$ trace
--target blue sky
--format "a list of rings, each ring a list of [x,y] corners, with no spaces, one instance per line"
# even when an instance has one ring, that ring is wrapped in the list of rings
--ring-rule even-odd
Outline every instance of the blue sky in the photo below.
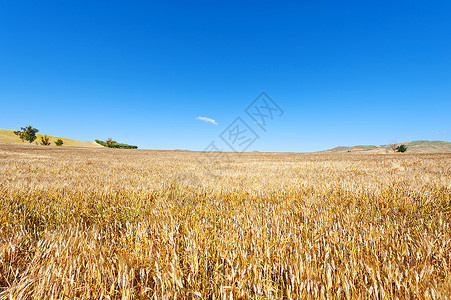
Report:
[[[246,150],[300,152],[321,150],[341,145],[370,144],[385,144],[392,140],[405,141],[417,139],[450,140],[451,128],[451,1],[198,1],[4,1],[0,1],[0,128],[14,129],[31,124],[47,134],[83,140],[105,139],[111,137],[118,141],[149,149],[179,149],[204,150],[213,140],[225,151],[228,147],[219,137],[239,116],[260,137]],[[268,122],[264,132],[244,111],[264,90],[284,112]],[[216,124],[197,117],[213,119]]]

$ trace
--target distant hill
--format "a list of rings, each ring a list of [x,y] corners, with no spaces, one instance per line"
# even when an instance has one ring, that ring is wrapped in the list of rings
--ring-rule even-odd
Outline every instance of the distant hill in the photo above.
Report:
[[[57,139],[61,139],[64,143],[62,147],[83,147],[102,148],[102,146],[94,142],[82,141],[52,136],[48,135],[52,147],[57,147],[54,143]],[[14,130],[4,129],[0,129],[0,143],[7,144],[29,144],[26,142],[22,142],[19,137],[14,134]],[[38,133],[37,138],[34,144],[37,142],[39,143],[43,134]]]
[[[410,153],[451,153],[451,143],[444,141],[435,141],[419,140],[407,142],[399,143],[397,145],[403,144],[408,147],[407,152]],[[358,145],[356,146],[340,146],[327,150],[320,152],[365,152],[388,153],[392,152],[390,145],[381,145],[377,146],[373,145]]]

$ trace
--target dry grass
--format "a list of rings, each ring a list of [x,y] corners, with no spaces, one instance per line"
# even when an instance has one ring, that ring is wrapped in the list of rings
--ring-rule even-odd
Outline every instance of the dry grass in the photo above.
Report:
[[[451,154],[275,154],[253,153],[229,156],[231,164],[221,166],[221,176],[213,176],[195,161],[200,153],[134,150],[49,148],[34,146],[0,145],[0,299],[142,299],[292,299],[339,298],[403,299],[408,298],[445,299],[451,297]]]
[[[54,143],[56,140],[60,139],[65,143],[60,147],[78,147],[99,148],[103,147],[95,142],[82,141],[53,136],[48,136],[50,143],[49,147],[57,147]],[[14,134],[14,130],[6,129],[0,129],[0,144],[20,144],[23,146],[28,145],[28,142],[24,141],[21,141],[19,137]],[[41,138],[44,134],[37,133],[37,139],[32,143],[40,145]]]

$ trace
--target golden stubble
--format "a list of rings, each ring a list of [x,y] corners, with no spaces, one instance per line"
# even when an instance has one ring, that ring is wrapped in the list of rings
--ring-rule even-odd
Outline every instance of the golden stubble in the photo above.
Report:
[[[205,162],[201,152],[98,149],[63,149],[32,146],[0,145],[0,299],[332,299],[445,299],[451,297],[451,154],[317,154],[259,153],[228,154],[227,163],[214,164]]]

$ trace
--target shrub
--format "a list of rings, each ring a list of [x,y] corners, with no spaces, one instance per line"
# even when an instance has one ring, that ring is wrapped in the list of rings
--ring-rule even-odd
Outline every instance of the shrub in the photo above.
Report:
[[[51,144],[48,136],[46,135],[42,136],[41,137],[41,145],[48,146]]]
[[[402,152],[400,153],[406,152],[408,147],[406,145],[402,144],[396,148],[397,153],[398,152]]]
[[[58,140],[54,141],[55,145],[58,146],[62,146],[64,142],[60,139],[56,139]]]
[[[95,142],[105,147],[107,147],[106,143],[104,141],[100,140],[97,140],[96,138]]]
[[[118,143],[117,142],[113,140],[111,139],[113,138],[108,138],[105,142],[107,146],[107,147],[112,148],[114,148],[114,145]]]

